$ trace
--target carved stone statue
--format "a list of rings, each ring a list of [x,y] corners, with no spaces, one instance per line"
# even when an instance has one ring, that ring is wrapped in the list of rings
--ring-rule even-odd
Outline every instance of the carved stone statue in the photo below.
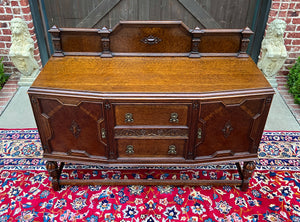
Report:
[[[38,64],[34,58],[34,43],[32,39],[28,30],[27,24],[22,19],[18,18],[11,19],[11,27],[10,27],[12,34],[12,43],[9,54],[12,62],[15,66],[21,73],[21,78],[18,85],[31,85],[39,70],[37,69],[39,68]]]
[[[265,37],[262,42],[262,53],[261,58],[257,65],[263,72],[265,76],[269,79],[275,78],[276,73],[278,72],[283,65],[287,57],[287,52],[284,43],[283,35],[286,28],[286,24],[283,20],[277,19],[276,19],[272,22],[271,22],[268,29]]]

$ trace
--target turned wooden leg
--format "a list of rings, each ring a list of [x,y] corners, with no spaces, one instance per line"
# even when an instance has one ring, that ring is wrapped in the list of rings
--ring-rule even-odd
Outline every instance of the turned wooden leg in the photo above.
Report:
[[[254,161],[250,161],[248,162],[244,162],[243,169],[241,173],[242,175],[242,181],[241,190],[243,191],[247,191],[247,190],[249,186],[249,182],[256,166],[255,162]]]
[[[56,161],[47,161],[46,166],[46,168],[50,176],[51,178],[52,176],[52,186],[55,191],[59,191],[61,188],[59,181],[62,169],[63,169],[64,164],[63,161],[60,165],[60,167],[58,167],[58,165]]]

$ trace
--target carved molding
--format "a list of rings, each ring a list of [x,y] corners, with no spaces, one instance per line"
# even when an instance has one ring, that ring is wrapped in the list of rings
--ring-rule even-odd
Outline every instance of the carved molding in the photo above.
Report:
[[[266,103],[269,104],[272,102],[272,97],[271,96],[266,98]]]
[[[81,130],[77,122],[73,120],[71,126],[69,130],[71,131],[74,137],[78,138],[79,134],[80,134]]]
[[[31,97],[31,101],[34,105],[38,104],[37,98],[33,97]]]
[[[105,107],[106,110],[110,110],[111,106],[109,103],[106,103],[104,107]]]
[[[102,48],[102,52],[101,57],[112,57],[110,50],[110,41],[109,37],[110,31],[105,27],[103,27],[99,32],[101,36]]]
[[[174,137],[188,137],[188,129],[115,129],[115,135],[116,139],[118,137],[153,137],[159,136]]]
[[[223,129],[222,130],[225,138],[226,138],[230,135],[232,130],[233,130],[233,126],[232,128],[230,121],[227,121]]]
[[[55,56],[64,56],[62,48],[61,36],[61,32],[59,28],[55,26],[53,26],[49,31],[52,35],[52,39],[55,52]]]

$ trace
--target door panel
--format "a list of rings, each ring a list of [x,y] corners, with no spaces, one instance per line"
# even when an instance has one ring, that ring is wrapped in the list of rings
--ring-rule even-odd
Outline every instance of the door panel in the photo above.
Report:
[[[226,104],[221,101],[217,102],[204,102],[201,104],[201,108],[198,120],[198,126],[196,146],[196,157],[201,157],[206,156],[215,157],[230,156],[235,155],[238,153],[254,153],[257,151],[252,149],[256,144],[257,138],[252,138],[253,131],[258,130],[259,123],[261,120],[261,115],[264,111],[265,105],[265,99],[254,99],[252,100],[244,100],[243,102],[236,104]],[[255,134],[259,136],[259,133]]]
[[[59,152],[64,155],[88,157],[93,156],[99,156],[101,157],[106,156],[106,151],[107,141],[105,133],[106,131],[106,127],[104,119],[103,104],[102,102],[90,102],[77,100],[69,101],[63,101],[63,99],[50,99],[45,98],[39,99],[39,103],[41,112],[41,117],[47,123],[48,129],[51,133],[51,135],[47,142],[49,147],[49,151],[53,153]]]

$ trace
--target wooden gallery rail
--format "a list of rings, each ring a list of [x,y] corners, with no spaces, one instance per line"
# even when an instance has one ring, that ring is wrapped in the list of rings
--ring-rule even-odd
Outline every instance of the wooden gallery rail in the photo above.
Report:
[[[241,30],[225,29],[204,30],[198,29],[189,30],[182,22],[172,21],[151,22],[131,21],[119,23],[113,30],[105,29],[78,29],[53,27],[50,31],[53,36],[55,52],[28,91],[39,131],[44,151],[44,156],[48,161],[46,165],[52,180],[54,190],[59,190],[61,185],[86,184],[126,185],[130,184],[151,185],[198,185],[217,184],[241,185],[242,190],[247,190],[250,178],[255,168],[258,148],[274,92],[266,79],[246,52],[251,30],[247,28]],[[98,164],[111,167],[120,167],[127,166],[140,167],[151,166],[168,167],[172,166],[191,167],[205,164],[236,163],[240,176],[240,180],[129,180],[59,180],[65,162],[88,164]],[[241,168],[240,162],[244,162]]]

